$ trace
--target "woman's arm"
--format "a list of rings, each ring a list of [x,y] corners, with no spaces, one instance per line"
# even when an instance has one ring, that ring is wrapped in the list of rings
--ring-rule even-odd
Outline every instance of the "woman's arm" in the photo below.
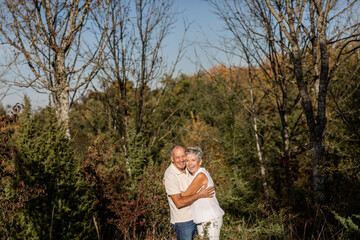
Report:
[[[210,198],[214,197],[214,187],[207,187],[206,189],[206,184],[200,191],[192,195],[186,196],[181,196],[181,194],[178,194],[170,195],[171,198],[175,204],[177,208],[180,208],[191,205],[194,202],[200,198]]]
[[[208,183],[208,179],[206,175],[203,173],[199,173],[192,182],[185,192],[181,192],[181,196],[189,196],[194,194],[198,192],[198,191],[202,186],[207,184]]]

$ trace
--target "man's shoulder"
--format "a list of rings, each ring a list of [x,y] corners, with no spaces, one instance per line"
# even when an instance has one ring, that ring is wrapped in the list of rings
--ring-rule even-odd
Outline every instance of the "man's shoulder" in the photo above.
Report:
[[[170,165],[166,170],[164,174],[164,178],[171,176],[176,176],[176,174],[174,170],[173,169],[172,165]]]

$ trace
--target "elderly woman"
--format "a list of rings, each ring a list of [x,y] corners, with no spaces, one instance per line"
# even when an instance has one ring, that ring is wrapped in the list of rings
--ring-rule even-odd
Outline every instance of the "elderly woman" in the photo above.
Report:
[[[212,198],[202,198],[197,200],[192,204],[192,208],[193,220],[197,225],[197,229],[200,236],[204,237],[205,234],[211,240],[220,238],[220,231],[222,224],[222,216],[224,215],[224,211],[220,207],[218,201],[215,196]],[[201,166],[202,162],[202,150],[198,147],[190,147],[186,149],[186,166],[189,171],[193,176],[193,180],[191,184],[186,191],[181,193],[182,196],[192,195],[199,191],[204,185],[214,186],[213,180],[208,172]]]

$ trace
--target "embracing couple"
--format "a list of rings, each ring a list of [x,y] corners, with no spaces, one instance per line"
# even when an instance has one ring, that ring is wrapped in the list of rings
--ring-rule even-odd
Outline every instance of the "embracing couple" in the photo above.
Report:
[[[171,148],[171,163],[165,172],[164,177],[166,191],[170,207],[170,220],[172,225],[175,230],[178,240],[191,240],[197,235],[208,238],[211,240],[220,238],[220,231],[222,224],[222,217],[225,213],[220,207],[215,195],[214,184],[210,174],[201,166],[202,162],[202,150],[198,147],[190,147],[186,149],[182,145],[177,145]]]

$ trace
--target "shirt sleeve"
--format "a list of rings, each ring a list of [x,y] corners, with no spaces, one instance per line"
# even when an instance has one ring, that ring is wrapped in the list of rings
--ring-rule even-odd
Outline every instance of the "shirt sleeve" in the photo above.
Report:
[[[179,183],[177,178],[175,174],[171,174],[171,173],[169,174],[165,174],[164,178],[165,180],[165,186],[167,195],[172,195],[179,194],[181,193],[180,188],[180,183]]]

